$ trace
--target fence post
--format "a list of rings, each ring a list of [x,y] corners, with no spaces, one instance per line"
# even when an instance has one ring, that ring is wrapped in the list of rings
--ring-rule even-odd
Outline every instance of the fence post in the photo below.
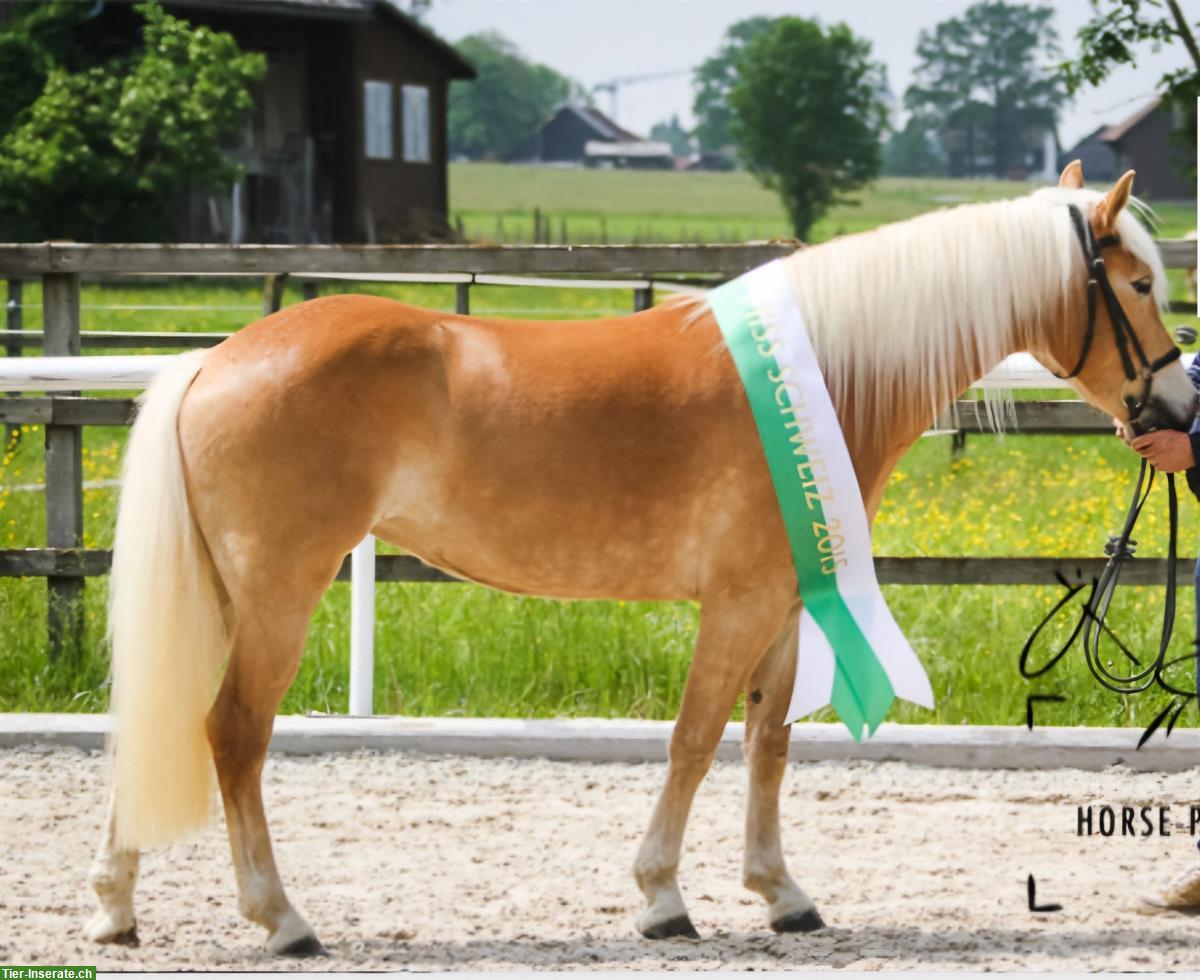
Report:
[[[301,289],[302,299],[306,301],[318,298],[319,294],[319,285],[317,281],[313,280],[306,280],[301,283]]]
[[[79,548],[83,542],[82,467],[82,430],[80,426],[47,424],[45,431],[45,493],[47,546],[53,548]],[[43,276],[44,353],[48,356],[79,356],[81,348],[80,325],[80,280],[77,274],[49,273]],[[76,659],[82,650],[84,578],[48,577],[48,656],[53,662],[66,655]]]
[[[633,292],[634,296],[633,312],[639,312],[650,309],[653,305],[653,300],[654,288],[652,282],[648,282],[647,286],[643,287],[635,288]]]
[[[23,327],[23,284],[21,280],[10,278],[7,282],[6,317],[6,330],[11,331],[21,331]],[[10,423],[5,430],[5,450],[19,438],[21,426]],[[21,343],[12,342],[6,346],[6,357],[19,357],[23,354]],[[20,397],[20,392],[12,392],[9,397]]]
[[[462,315],[468,315],[470,311],[470,301],[469,294],[471,282],[461,282],[456,284],[455,289],[455,312]]]
[[[286,273],[267,275],[264,280],[262,311],[264,317],[280,310],[282,303],[282,299],[288,276]]]
[[[349,710],[350,715],[367,716],[373,715],[373,699],[375,600],[375,537],[369,533],[351,553],[351,634]]]

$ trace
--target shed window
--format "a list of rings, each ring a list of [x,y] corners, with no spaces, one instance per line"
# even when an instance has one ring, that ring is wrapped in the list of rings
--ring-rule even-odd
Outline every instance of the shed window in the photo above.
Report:
[[[393,86],[388,81],[364,81],[363,93],[365,148],[366,159],[389,160],[394,158],[393,99]]]
[[[425,86],[417,85],[403,85],[403,158],[405,162],[420,163],[427,163],[431,160],[430,141],[429,89]]]

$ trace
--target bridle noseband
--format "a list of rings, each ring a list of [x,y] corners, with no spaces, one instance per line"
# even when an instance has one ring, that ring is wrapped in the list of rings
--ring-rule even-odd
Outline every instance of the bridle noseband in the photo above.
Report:
[[[1142,386],[1139,395],[1126,395],[1124,399],[1131,428],[1138,434],[1147,431],[1138,424],[1138,419],[1149,401],[1155,373],[1181,357],[1181,350],[1176,345],[1154,361],[1149,360],[1110,282],[1101,252],[1106,248],[1119,245],[1121,239],[1114,233],[1098,240],[1079,209],[1071,203],[1068,209],[1088,270],[1087,295],[1088,319],[1082,350],[1076,365],[1069,373],[1056,376],[1063,380],[1077,377],[1085,365],[1093,343],[1095,332],[1098,290],[1103,294],[1126,379],[1131,382],[1141,380]]]

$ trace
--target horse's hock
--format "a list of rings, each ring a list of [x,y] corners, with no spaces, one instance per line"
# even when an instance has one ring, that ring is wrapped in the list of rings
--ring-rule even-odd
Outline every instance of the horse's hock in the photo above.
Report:
[[[630,928],[642,902],[627,870],[663,772],[659,764],[585,764],[361,753],[268,759],[265,786],[280,865],[330,952],[320,970],[495,969],[881,968],[1195,971],[1200,968],[1199,918],[1138,913],[1137,898],[1197,858],[1186,820],[1197,789],[1196,770],[1166,775],[1115,768],[1102,772],[933,769],[896,763],[821,763],[790,766],[782,800],[785,849],[798,857],[793,872],[821,909],[829,928],[815,933],[776,937],[763,928],[761,903],[741,887],[741,806],[745,769],[718,762],[699,792],[681,878],[701,941],[649,942]],[[259,929],[240,918],[220,819],[196,840],[144,854],[138,900],[140,947],[94,946],[79,935],[92,901],[82,879],[104,810],[103,757],[71,749],[24,749],[0,752],[0,776],[7,790],[0,830],[0,959],[6,962],[88,962],[105,969],[294,969],[262,949]],[[1132,803],[1169,807],[1172,837],[1100,836],[1100,807]],[[1039,904],[1062,904],[1059,912],[1029,911],[1026,881],[1033,874]],[[1093,806],[1095,834],[1078,837],[1079,806]]]

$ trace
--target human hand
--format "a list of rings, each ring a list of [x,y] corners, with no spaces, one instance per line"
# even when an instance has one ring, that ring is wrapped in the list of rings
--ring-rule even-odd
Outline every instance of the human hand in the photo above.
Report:
[[[1161,430],[1136,437],[1130,443],[1131,447],[1161,472],[1173,473],[1188,469],[1195,465],[1191,442],[1187,433],[1174,430]]]

